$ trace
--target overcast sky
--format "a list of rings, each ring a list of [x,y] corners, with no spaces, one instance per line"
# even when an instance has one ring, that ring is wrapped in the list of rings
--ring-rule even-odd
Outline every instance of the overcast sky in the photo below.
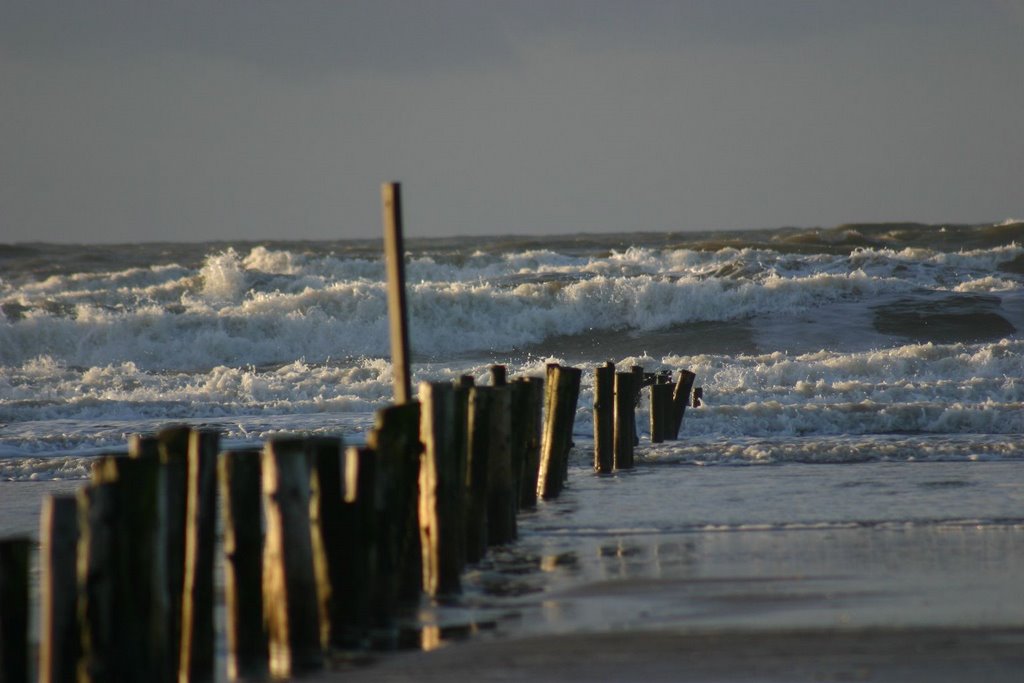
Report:
[[[879,0],[533,1],[527,0],[287,1],[0,0],[0,241],[118,241],[377,237],[380,233],[379,183],[393,178],[403,182],[407,236],[823,226],[868,221],[979,222],[1024,216],[1024,0]]]

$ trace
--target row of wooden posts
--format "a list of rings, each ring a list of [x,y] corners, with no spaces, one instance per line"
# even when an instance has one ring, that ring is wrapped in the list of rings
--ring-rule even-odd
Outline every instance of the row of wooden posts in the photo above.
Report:
[[[468,374],[453,383],[422,383],[418,401],[381,409],[365,446],[343,449],[340,438],[275,436],[261,449],[219,451],[219,432],[173,425],[154,435],[131,437],[127,453],[100,456],[93,465],[90,482],[75,495],[49,497],[44,503],[41,522],[39,681],[210,680],[214,677],[214,567],[218,507],[221,513],[229,677],[288,676],[322,666],[325,651],[366,647],[376,635],[389,633],[395,616],[422,596],[459,593],[462,569],[482,559],[487,547],[516,540],[518,511],[559,495],[566,481],[581,378],[580,369],[551,364],[545,378],[523,377],[507,381],[504,366],[492,366],[490,386],[477,386]],[[665,374],[645,374],[639,365],[618,374],[610,362],[594,371],[594,468],[600,473],[634,466],[635,411],[642,385],[650,385],[652,441],[676,437],[694,377],[684,370],[674,386]],[[0,681],[28,681],[29,539],[0,540]]]

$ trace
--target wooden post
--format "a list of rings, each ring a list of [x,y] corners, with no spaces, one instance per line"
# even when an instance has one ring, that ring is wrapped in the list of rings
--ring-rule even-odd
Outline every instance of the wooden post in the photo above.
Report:
[[[461,591],[460,572],[462,567],[461,560],[465,555],[464,481],[461,476],[460,458],[456,448],[454,417],[456,413],[454,389],[449,383],[424,383],[420,385],[421,412],[420,435],[424,448],[421,458],[419,482],[419,514],[422,554],[424,591],[431,596],[455,593]]]
[[[487,446],[488,450],[487,463],[487,545],[500,545],[510,543],[517,538],[516,513],[516,497],[513,482],[511,444],[511,389],[506,385],[491,387],[493,395],[487,420]]]
[[[263,585],[264,617],[267,625],[271,675],[280,678],[289,678],[301,672],[319,668],[322,664],[316,580],[313,567],[310,525],[309,467],[304,441],[291,438],[275,438],[266,444],[262,458],[263,503],[266,514]]]
[[[388,303],[394,390],[394,396],[396,404],[404,404],[412,399],[411,386],[408,322],[406,301],[401,187],[398,182],[382,184],[381,192],[384,232],[384,246],[388,285]]]
[[[650,438],[652,443],[658,443],[668,440],[674,440],[675,436],[671,434],[671,428],[674,423],[674,415],[672,399],[673,388],[671,384],[659,383],[650,386]]]
[[[489,459],[491,455],[490,442],[491,415],[495,392],[495,387],[474,387],[469,392],[468,411],[467,415],[468,453],[466,488],[465,526],[466,530],[465,552],[467,563],[477,563],[482,559],[486,550],[488,523],[487,519],[488,503]]]
[[[639,444],[639,435],[636,426],[636,422],[635,413],[637,408],[639,408],[642,395],[644,370],[643,366],[636,365],[629,367],[633,375],[633,389],[634,393],[633,400],[633,418],[631,424],[633,435],[632,439],[634,447]]]
[[[546,404],[548,408],[545,418],[544,434],[538,482],[538,493],[544,498],[556,498],[563,487],[567,465],[567,458],[571,445],[571,440],[580,375],[580,370],[576,368],[554,367],[549,366]]]
[[[375,426],[368,438],[368,443],[377,453],[379,473],[377,490],[381,498],[377,506],[380,511],[379,519],[378,570],[379,575],[377,609],[380,616],[389,617],[399,603],[413,603],[420,596],[422,585],[422,558],[420,544],[418,514],[418,480],[422,445],[419,437],[420,405],[418,401],[377,410]]]
[[[690,393],[696,375],[688,370],[681,370],[672,395],[673,417],[673,424],[670,431],[674,439],[677,438],[682,424],[686,408],[690,400]]]
[[[458,565],[461,571],[467,565],[468,523],[469,488],[471,477],[470,469],[471,455],[471,441],[469,427],[469,414],[470,396],[474,385],[472,376],[464,375],[463,378],[469,378],[470,382],[466,384],[461,382],[455,385],[453,402],[454,406],[451,420],[452,430],[452,447],[455,454],[458,504],[459,508],[459,523],[462,528],[459,534],[458,551]]]
[[[28,631],[29,609],[29,558],[32,541],[27,538],[8,538],[0,541],[0,681],[7,683],[28,683],[29,676]]]
[[[571,367],[564,367],[563,371],[568,387],[564,395],[566,403],[562,428],[564,432],[562,439],[563,448],[560,458],[561,474],[563,484],[568,481],[568,471],[570,450],[576,445],[573,439],[576,414],[581,384],[582,372],[579,368]]]
[[[191,431],[189,441],[185,544],[185,564],[182,606],[182,638],[179,668],[179,683],[213,680],[214,675],[214,578],[216,527],[217,456],[219,448],[219,431],[202,429]]]
[[[163,556],[165,563],[167,618],[167,664],[164,681],[177,681],[181,639],[182,595],[184,585],[185,535],[190,428],[182,424],[162,429],[157,435],[160,464],[159,495],[161,529],[158,533],[164,544]]]
[[[703,391],[703,387],[696,387],[693,389],[692,400],[692,407],[697,408],[702,405]]]
[[[343,500],[339,529],[341,536],[339,543],[344,561],[340,566],[332,587],[337,594],[339,606],[337,636],[333,640],[335,645],[343,647],[364,647],[371,621],[371,598],[374,593],[377,576],[377,511],[376,494],[378,474],[376,453],[372,448],[348,447],[344,453],[342,481]]]
[[[489,371],[491,382],[491,386],[497,387],[507,385],[507,368],[503,365],[496,364],[490,366]]]
[[[310,528],[313,566],[316,580],[321,647],[326,650],[338,636],[341,608],[335,586],[334,576],[344,561],[341,525],[342,521],[341,512],[343,501],[342,468],[343,449],[341,439],[329,437],[313,437],[306,440],[310,471]]]
[[[113,597],[113,650],[105,651],[100,655],[108,658],[111,675],[140,680],[158,680],[169,669],[173,654],[167,650],[167,618],[164,588],[166,580],[159,520],[159,460],[154,457],[132,457],[121,455],[102,456],[94,462],[92,480],[94,484],[113,486],[113,515],[110,521],[112,534],[106,571],[111,573],[116,592]]]
[[[594,469],[600,473],[611,473],[614,463],[614,390],[615,368],[614,363],[609,361],[602,366],[595,369],[593,418],[594,424]]]
[[[513,415],[516,422],[513,431],[522,430],[522,476],[519,486],[520,499],[518,507],[528,509],[536,506],[543,430],[542,409],[544,398],[545,380],[538,377],[528,377],[521,380],[528,390],[523,408],[517,407]]]
[[[471,387],[475,385],[475,377],[470,374],[461,374],[455,383],[456,388],[467,388]]]
[[[630,372],[616,372],[614,382],[614,469],[628,469],[633,467],[634,431],[635,433],[634,402],[634,374]]]
[[[48,496],[43,502],[40,527],[40,596],[39,683],[60,683],[74,680],[76,675],[75,667],[80,653],[77,612],[76,549],[78,541],[78,511],[75,496]],[[5,641],[4,630],[0,626],[0,642]]]
[[[112,680],[132,680],[128,673],[122,670],[115,651],[116,645],[117,593],[121,588],[118,582],[115,545],[117,513],[116,498],[118,485],[110,483],[88,485],[77,491],[79,538],[76,568],[78,601],[77,610],[81,632],[81,657],[77,666],[77,680],[81,683]]]
[[[227,649],[227,670],[229,680],[248,679],[257,680],[265,677],[268,671],[267,637],[263,621],[262,576],[263,538],[261,520],[261,455],[258,449],[227,451],[221,454],[218,465],[220,495],[222,507]]]

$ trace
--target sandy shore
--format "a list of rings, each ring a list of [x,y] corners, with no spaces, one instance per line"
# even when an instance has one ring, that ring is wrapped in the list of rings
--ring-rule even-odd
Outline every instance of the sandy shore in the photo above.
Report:
[[[458,643],[435,651],[395,655],[359,667],[328,673],[307,680],[320,681],[426,682],[435,681],[608,681],[759,682],[806,681],[981,682],[1020,681],[1024,675],[1024,630],[960,630],[938,629],[902,630],[875,629],[858,631],[731,632],[718,634],[685,634],[670,632],[649,632],[578,634]]]

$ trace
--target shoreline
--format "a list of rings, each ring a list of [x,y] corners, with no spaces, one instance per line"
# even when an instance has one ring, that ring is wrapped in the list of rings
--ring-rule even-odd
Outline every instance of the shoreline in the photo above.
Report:
[[[860,630],[728,631],[689,634],[676,631],[586,633],[458,643],[429,652],[403,653],[383,658],[364,666],[351,666],[307,678],[310,682],[353,681],[393,682],[473,680],[484,681],[646,681],[698,681],[726,683],[744,681],[894,681],[907,682],[1018,681],[1024,668],[1024,629],[873,628]]]

